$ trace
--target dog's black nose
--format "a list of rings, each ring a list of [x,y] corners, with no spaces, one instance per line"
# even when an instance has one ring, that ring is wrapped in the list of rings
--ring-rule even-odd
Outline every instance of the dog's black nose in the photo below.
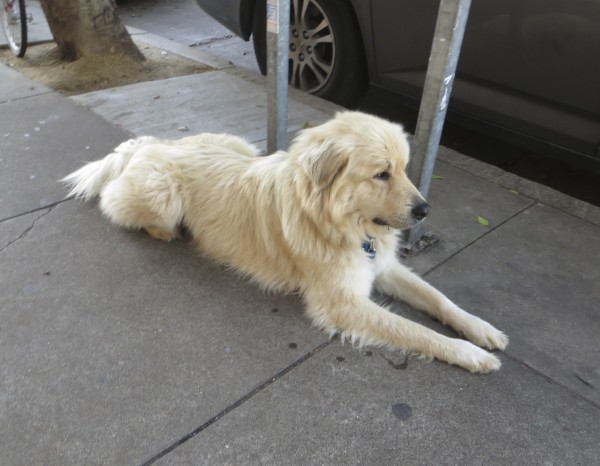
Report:
[[[430,206],[428,203],[424,202],[413,206],[412,210],[412,214],[416,219],[421,220],[423,219],[429,214],[430,210]]]

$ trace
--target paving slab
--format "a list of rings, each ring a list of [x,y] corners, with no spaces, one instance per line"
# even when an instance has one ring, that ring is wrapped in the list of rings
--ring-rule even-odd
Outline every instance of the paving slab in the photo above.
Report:
[[[137,2],[119,2],[118,11],[121,20],[128,25],[136,28],[150,30],[170,41],[176,41],[186,45],[190,45],[224,39],[233,35],[233,33],[202,12],[195,1],[185,0],[170,0],[166,2],[154,2],[148,12],[148,5]]]
[[[490,233],[428,275],[427,279],[463,307],[489,321],[507,333],[511,339],[506,353],[600,406],[600,346],[597,341],[600,330],[600,228],[541,204],[536,204]]]
[[[327,339],[324,334],[311,328],[296,297],[271,296],[198,255],[184,239],[168,244],[155,241],[142,233],[119,230],[102,217],[92,205],[70,200],[57,205],[35,222],[34,228],[0,252],[0,296],[0,436],[9,449],[1,448],[3,465],[138,464],[191,431]],[[15,235],[15,229],[3,221],[0,230],[10,229],[1,236]]]
[[[600,415],[598,409],[556,384],[505,357],[502,371],[486,376],[472,375],[460,369],[436,362],[428,363],[412,359],[406,362],[396,354],[379,350],[361,351],[334,342],[227,415],[157,461],[161,465],[234,465],[243,464],[312,465],[333,464],[356,465],[382,465],[543,464],[596,465],[599,454]]]
[[[199,132],[225,132],[242,136],[252,142],[264,141],[267,136],[266,90],[263,77],[250,72],[220,70],[196,75],[131,85],[72,97],[73,100],[88,107],[100,115],[136,135],[152,135],[165,138],[179,138]],[[290,131],[299,130],[306,122],[317,124],[328,120],[339,107],[324,103],[319,99],[290,92],[288,127]]]
[[[569,196],[542,184],[534,182],[505,171],[500,168],[472,158],[446,147],[440,147],[438,153],[438,162],[443,161],[493,183],[549,206],[570,214],[595,225],[600,226],[600,206],[596,206]]]
[[[51,90],[43,85],[26,77],[5,64],[0,64],[0,80],[3,84],[0,87],[0,104],[10,101],[51,92]],[[6,132],[3,128],[0,132],[0,137],[6,137]],[[3,109],[1,113],[6,113]]]
[[[201,63],[215,69],[233,68],[233,64],[227,60],[207,52],[200,48],[183,45],[179,43],[168,40],[163,37],[130,27],[127,27],[128,31],[138,46],[150,46],[158,48],[168,53],[172,53]]]
[[[434,171],[436,179],[432,180],[428,201],[432,207],[431,213],[424,222],[425,231],[431,231],[439,241],[424,253],[404,259],[403,262],[419,273],[424,273],[483,236],[489,233],[491,229],[501,224],[536,202],[514,193],[504,188],[484,180],[466,171],[454,167],[444,162],[437,162]],[[485,226],[478,222],[478,217],[483,217],[489,221],[489,225]]]
[[[253,46],[252,40],[247,42],[235,35],[224,40],[214,42],[202,46],[207,52],[226,60],[234,64],[238,67],[250,70],[256,73],[260,73]]]
[[[57,181],[87,161],[95,160],[104,156],[130,135],[82,106],[75,105],[73,101],[54,93],[48,93],[0,104],[0,183],[3,188],[0,192],[0,220],[47,206],[64,199],[65,190]]]

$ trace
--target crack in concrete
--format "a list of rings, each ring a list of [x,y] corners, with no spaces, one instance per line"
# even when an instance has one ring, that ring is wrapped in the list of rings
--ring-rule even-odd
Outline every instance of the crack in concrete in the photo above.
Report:
[[[187,46],[191,47],[200,47],[228,40],[234,37],[234,35],[232,34],[228,34],[224,36],[211,38],[196,42],[192,43]]]
[[[27,226],[24,230],[18,237],[14,239],[9,241],[5,246],[0,249],[0,253],[4,252],[8,248],[22,239],[28,235],[30,231],[32,231],[35,226],[36,222],[50,213],[54,209],[55,205],[47,207],[47,211],[42,213],[33,220],[30,225]]]

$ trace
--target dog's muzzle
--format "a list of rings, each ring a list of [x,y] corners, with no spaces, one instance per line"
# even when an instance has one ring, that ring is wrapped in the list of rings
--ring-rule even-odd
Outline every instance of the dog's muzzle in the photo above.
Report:
[[[426,202],[420,202],[412,207],[410,211],[410,215],[403,215],[387,220],[377,217],[372,220],[374,224],[393,228],[403,230],[414,227],[424,219],[429,213],[431,209],[430,205]]]

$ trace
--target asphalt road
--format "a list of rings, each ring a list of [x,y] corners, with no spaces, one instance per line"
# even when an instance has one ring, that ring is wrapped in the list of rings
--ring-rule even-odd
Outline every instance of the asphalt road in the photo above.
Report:
[[[252,43],[243,41],[210,17],[199,8],[195,0],[120,0],[118,4],[121,17],[127,25],[142,29],[192,47],[199,47],[220,58],[228,60],[238,66],[258,72],[253,49]],[[467,155],[497,166],[525,178],[544,184],[574,197],[600,206],[600,173],[591,173],[578,167],[460,127],[446,123],[442,139],[443,144]],[[357,104],[359,109],[402,123],[409,131],[413,132],[417,116],[416,111],[404,107],[386,97],[377,96],[370,92]]]

